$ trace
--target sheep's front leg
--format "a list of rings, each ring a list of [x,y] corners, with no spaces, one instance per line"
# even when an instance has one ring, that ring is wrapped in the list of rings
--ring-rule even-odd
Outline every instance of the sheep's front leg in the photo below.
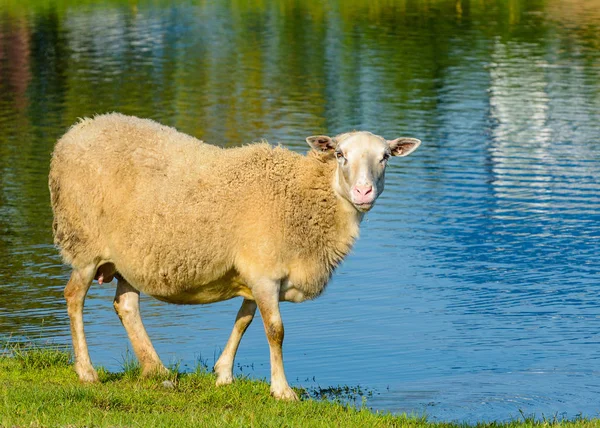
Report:
[[[233,329],[225,348],[215,365],[214,370],[217,375],[216,386],[230,384],[233,382],[233,366],[236,353],[243,335],[253,319],[256,311],[256,303],[250,300],[244,299],[240,309],[239,309]]]
[[[252,292],[262,317],[266,334],[270,349],[271,377],[271,386],[270,390],[273,397],[284,400],[298,400],[298,396],[290,387],[285,377],[283,362],[282,347],[284,336],[284,329],[279,309],[279,291],[280,285],[279,281],[263,281],[252,288]]]
[[[75,370],[78,375],[80,380],[86,382],[98,382],[98,375],[91,363],[84,331],[83,318],[83,308],[86,295],[93,281],[95,272],[95,266],[91,266],[86,269],[74,270],[64,290],[64,294],[67,304],[67,310],[69,315],[73,346],[75,357]]]
[[[139,309],[139,291],[132,287],[128,282],[123,279],[119,279],[114,302],[114,307],[128,335],[135,353],[141,365],[143,376],[166,373],[169,372],[162,363],[151,342],[142,322]]]

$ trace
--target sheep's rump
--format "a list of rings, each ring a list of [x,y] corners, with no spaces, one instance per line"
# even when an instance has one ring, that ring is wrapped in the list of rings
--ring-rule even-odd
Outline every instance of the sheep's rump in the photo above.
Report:
[[[49,181],[54,219],[54,239],[65,261],[75,268],[83,268],[92,264],[113,263],[129,281],[143,283],[152,290],[153,284],[202,280],[206,282],[227,272],[233,263],[225,245],[223,226],[227,220],[227,211],[218,211],[227,196],[219,186],[219,175],[225,168],[219,164],[224,150],[152,121],[114,114],[83,120],[70,129],[57,143],[52,159]]]

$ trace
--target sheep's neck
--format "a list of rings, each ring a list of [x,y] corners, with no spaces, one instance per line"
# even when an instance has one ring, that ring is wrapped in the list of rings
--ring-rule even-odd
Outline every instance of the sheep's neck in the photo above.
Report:
[[[308,156],[297,183],[303,187],[303,192],[309,199],[314,197],[311,205],[306,206],[307,210],[312,210],[319,205],[323,211],[319,215],[324,216],[322,226],[318,233],[313,236],[314,241],[307,246],[311,248],[308,252],[312,256],[318,255],[318,260],[327,263],[327,270],[331,272],[349,252],[359,234],[359,225],[364,215],[356,209],[353,204],[341,195],[336,184],[337,170],[337,163],[334,156],[312,152]],[[292,206],[290,213],[298,214]],[[310,211],[306,211],[303,215],[310,215]],[[300,237],[300,241],[305,240],[307,237]],[[320,181],[324,178],[328,181]]]

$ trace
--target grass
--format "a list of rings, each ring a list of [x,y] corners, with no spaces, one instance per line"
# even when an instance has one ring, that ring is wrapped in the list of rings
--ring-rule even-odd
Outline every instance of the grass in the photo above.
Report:
[[[268,383],[246,378],[239,379],[232,385],[218,388],[214,386],[215,378],[201,362],[193,373],[181,373],[175,370],[163,378],[139,379],[139,366],[127,355],[123,363],[124,371],[113,374],[101,368],[98,370],[101,383],[89,386],[79,382],[72,368],[72,356],[64,349],[17,345],[6,346],[0,357],[0,426],[142,426],[155,427],[164,426],[301,427],[451,427],[464,425],[428,422],[425,418],[372,412],[365,407],[356,408],[334,401],[320,401],[308,398],[307,391],[297,391],[306,398],[296,403],[279,402],[270,397]],[[483,423],[474,425],[480,427],[600,427],[600,420],[582,420],[566,421],[525,419],[506,423]],[[353,388],[339,387],[320,391],[329,398],[352,393]]]

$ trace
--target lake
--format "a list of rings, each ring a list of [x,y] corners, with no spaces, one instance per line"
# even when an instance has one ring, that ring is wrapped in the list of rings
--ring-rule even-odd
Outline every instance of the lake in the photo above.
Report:
[[[40,344],[70,344],[69,323],[62,293],[69,274],[52,243],[47,173],[54,142],[79,118],[113,110],[154,119],[216,145],[234,146],[265,139],[305,153],[307,136],[365,129],[390,139],[400,136],[418,137],[424,143],[411,157],[391,160],[384,194],[363,222],[360,239],[319,300],[298,304],[281,304],[286,331],[284,354],[288,379],[293,386],[325,388],[340,385],[362,388],[372,409],[428,415],[431,420],[457,421],[502,420],[528,415],[552,417],[599,416],[600,405],[600,0],[433,0],[186,2],[150,1],[0,1],[0,340],[30,340]],[[239,299],[206,306],[175,306],[142,297],[142,316],[162,360],[191,370],[199,359],[212,365],[226,341],[240,303]],[[112,307],[114,283],[91,286],[85,310],[86,331],[93,363],[118,371],[127,357],[128,339]],[[235,372],[258,378],[269,377],[268,348],[261,321],[256,319],[241,343]]]

